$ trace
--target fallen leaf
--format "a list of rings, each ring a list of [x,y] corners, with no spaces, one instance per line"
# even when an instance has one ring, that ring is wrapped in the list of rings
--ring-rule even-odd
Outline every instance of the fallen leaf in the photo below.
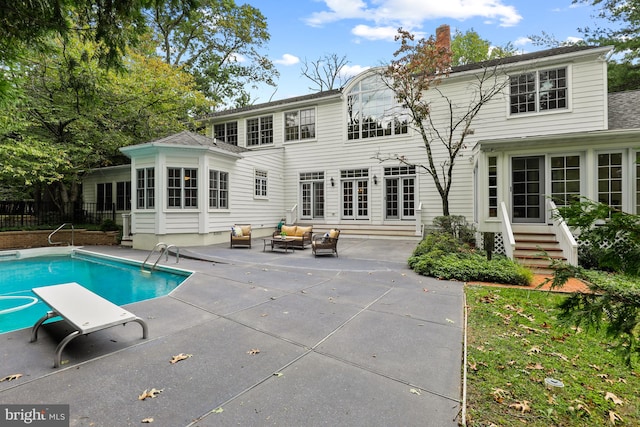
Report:
[[[162,389],[157,390],[159,389],[152,388],[151,390],[145,389],[145,390],[142,394],[138,396],[138,400],[144,400],[148,398],[153,398],[158,397],[156,396],[164,390]]]
[[[421,395],[421,392],[417,389],[413,388],[409,390],[411,391],[410,392],[417,395]]]
[[[527,365],[526,369],[537,370],[544,370],[544,368],[538,361],[535,365],[530,363],[530,364]]]
[[[6,381],[10,381],[9,382],[20,378],[24,375],[22,374],[13,374],[0,379],[0,382]]]
[[[606,392],[605,396],[605,400],[610,400],[616,405],[623,405],[623,401],[614,394],[610,392]]]
[[[526,412],[530,412],[531,410],[530,406],[528,401],[524,400],[525,401],[514,403],[509,405],[509,407],[518,410],[523,414]]]
[[[283,376],[283,373],[279,372],[277,372],[273,374],[274,376],[279,377]]]
[[[623,421],[623,419],[617,414],[613,411],[609,411],[609,418],[612,425],[615,425],[615,422],[618,421]]]
[[[547,323],[546,321],[541,325],[544,328],[548,328],[546,329],[552,328],[552,325]]]
[[[171,360],[170,361],[171,364],[174,364],[178,362],[189,358],[192,357],[192,354],[188,354],[180,353],[180,354],[173,356]]]
[[[588,366],[596,370],[596,371],[600,371],[602,369],[598,366],[593,364],[589,364]]]
[[[540,347],[534,346],[528,352],[529,355],[536,354],[540,353],[541,351]]]
[[[456,322],[450,319],[446,318],[446,321],[450,323],[454,323]]]
[[[141,423],[151,423],[155,420],[153,418],[149,417],[150,418],[146,418],[142,420],[141,419]]]
[[[254,355],[256,355],[261,352],[260,351],[259,349],[252,349],[248,351],[247,350],[247,354]]]
[[[211,412],[213,413],[221,413],[225,410],[224,409],[220,407],[215,410]]]
[[[492,393],[494,400],[499,403],[502,403],[505,398],[507,397],[508,393],[507,391],[499,388],[495,388]]]

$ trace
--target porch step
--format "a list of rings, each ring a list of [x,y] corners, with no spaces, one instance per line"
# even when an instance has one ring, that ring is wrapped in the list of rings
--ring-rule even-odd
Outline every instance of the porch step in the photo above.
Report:
[[[543,227],[538,231],[526,230],[518,231],[514,229],[514,238],[516,243],[514,253],[515,260],[531,269],[536,273],[541,274],[551,274],[554,272],[550,267],[550,263],[549,259],[566,261],[561,248],[554,234],[550,232]]]

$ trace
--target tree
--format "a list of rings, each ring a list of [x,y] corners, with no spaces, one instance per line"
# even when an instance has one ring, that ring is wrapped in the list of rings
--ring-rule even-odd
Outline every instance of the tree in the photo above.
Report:
[[[233,0],[201,0],[198,4],[172,3],[168,6],[158,2],[148,11],[147,15],[157,39],[165,62],[174,66],[181,66],[195,77],[199,89],[208,97],[218,103],[234,103],[237,107],[248,104],[248,89],[264,82],[275,87],[274,78],[278,75],[273,63],[258,51],[270,40],[265,18],[259,10],[249,5],[237,6]]]
[[[555,271],[552,281],[552,288],[562,287],[570,277],[576,277],[585,282],[591,292],[587,293],[576,293],[562,303],[560,318],[566,321],[597,328],[603,327],[607,333],[616,343],[616,347],[623,355],[627,363],[631,364],[633,355],[640,355],[640,290],[638,279],[640,275],[640,266],[638,262],[640,255],[640,215],[622,212],[605,204],[584,199],[572,202],[567,206],[558,208],[559,215],[578,233],[581,242],[580,267],[572,266],[556,260],[552,264]]]
[[[125,68],[122,72],[101,68],[93,55],[96,44],[82,41],[77,38],[67,37],[49,41],[46,52],[31,51],[28,62],[14,68],[11,81],[22,89],[23,97],[2,114],[0,122],[0,152],[5,153],[2,177],[3,183],[26,186],[39,183],[48,193],[48,197],[63,206],[69,201],[75,201],[78,195],[77,185],[83,172],[91,168],[118,164],[122,159],[118,149],[123,146],[146,141],[186,128],[190,118],[200,110],[208,110],[209,104],[197,90],[191,76],[166,64],[156,57],[149,57],[131,52],[123,63]]]
[[[585,37],[586,41],[591,44],[604,45],[613,45],[615,52],[623,55],[623,61],[628,62],[632,62],[640,57],[640,0],[573,0],[573,3],[586,3],[596,7],[600,7],[597,17],[609,21],[615,28],[587,27],[579,29]]]
[[[472,29],[463,33],[457,29],[451,41],[452,61],[452,65],[455,66],[479,62],[487,60],[501,58],[514,55],[516,50],[511,43],[501,47],[492,46],[489,41],[481,38],[479,34]]]
[[[93,52],[102,65],[109,67],[121,65],[121,60],[127,46],[135,43],[139,34],[145,30],[144,19],[141,10],[152,0],[69,0],[65,1],[49,0],[17,0],[13,1],[3,1],[0,10],[0,63],[6,67],[22,57],[29,49],[46,47],[48,37],[55,36],[65,37],[73,35],[87,41],[95,42],[98,48]],[[10,92],[11,86],[7,80],[0,76],[0,98],[6,97]]]
[[[339,57],[336,53],[331,54],[327,54],[310,63],[305,59],[302,64],[301,75],[309,79],[315,85],[308,89],[313,90],[321,91],[330,90],[344,86],[347,80],[342,73],[342,68],[349,63],[346,56]]]
[[[400,29],[396,39],[401,41],[401,46],[394,54],[395,58],[382,74],[386,83],[405,110],[401,113],[409,117],[409,123],[420,135],[426,151],[426,163],[414,163],[401,154],[387,156],[377,155],[378,161],[394,160],[421,169],[431,177],[440,196],[442,204],[442,215],[449,216],[449,196],[456,162],[466,144],[466,136],[473,134],[472,123],[483,107],[495,96],[502,92],[508,83],[508,79],[498,75],[497,68],[480,68],[465,94],[471,99],[465,106],[461,106],[437,87],[449,74],[451,59],[451,52],[446,46],[442,46],[432,37],[415,42],[412,34],[404,30]],[[436,120],[432,114],[433,102],[432,97],[438,101],[438,108],[443,108],[446,112],[447,120],[443,123]],[[436,154],[437,144],[444,149],[444,160],[440,161]]]

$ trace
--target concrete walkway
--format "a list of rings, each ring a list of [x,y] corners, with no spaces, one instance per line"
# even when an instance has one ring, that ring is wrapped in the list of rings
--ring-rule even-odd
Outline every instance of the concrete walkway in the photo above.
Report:
[[[52,369],[53,352],[65,329],[64,321],[44,326],[36,343],[29,343],[29,329],[0,335],[0,378],[20,373],[22,378],[0,382],[0,403],[70,404],[70,426],[114,426],[139,425],[144,418],[153,418],[152,426],[438,426],[458,426],[461,408],[461,370],[463,327],[463,283],[435,280],[414,274],[405,264],[417,241],[340,238],[340,257],[313,257],[310,248],[286,253],[263,251],[263,240],[255,238],[252,248],[230,248],[226,245],[182,248],[178,267],[196,272],[169,296],[127,305],[127,309],[148,321],[149,339],[140,339],[140,326],[134,323],[79,337],[68,345],[61,358],[68,362],[58,369]],[[84,249],[142,261],[148,252],[116,247],[89,247]],[[163,391],[154,399],[138,400],[138,396],[152,387]],[[170,359],[181,352],[191,357],[171,365]],[[165,264],[175,266],[175,256]]]

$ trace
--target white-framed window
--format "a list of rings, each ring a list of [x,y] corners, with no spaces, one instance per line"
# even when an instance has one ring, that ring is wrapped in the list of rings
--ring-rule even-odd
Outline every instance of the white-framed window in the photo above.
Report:
[[[136,205],[137,209],[155,209],[155,169],[151,167],[149,168],[141,168],[136,170]]]
[[[269,144],[273,144],[273,116],[264,116],[262,117],[254,118],[246,120],[247,130],[247,146],[256,146]]]
[[[238,146],[238,125],[237,121],[233,121],[214,125],[214,138],[227,143]]]
[[[129,181],[116,182],[116,208],[118,211],[131,210],[131,182]]]
[[[227,209],[229,206],[229,176],[228,172],[213,170],[209,170],[209,208],[214,209]]]
[[[167,207],[172,209],[193,208],[197,208],[198,205],[197,200],[197,168],[174,168],[167,168]]]
[[[324,172],[303,172],[299,174],[300,186],[301,208],[301,218],[309,219],[318,218],[324,218],[325,192]]]
[[[295,141],[309,139],[314,139],[316,134],[316,117],[315,108],[310,108],[308,109],[304,109],[293,111],[285,112],[284,116],[285,126],[285,141]]]
[[[257,198],[266,198],[268,195],[267,189],[268,187],[268,175],[267,171],[259,170],[254,170],[254,196]]]
[[[611,153],[599,153],[597,157],[597,188],[598,202],[606,204],[613,208],[622,210],[623,196],[622,192],[623,178],[623,155],[619,152],[613,152]]]
[[[580,172],[581,164],[579,155],[567,155],[563,156],[550,156],[551,180],[551,193],[552,199],[557,206],[567,206],[573,201],[579,200],[581,193],[580,189],[581,183],[581,176]]]
[[[562,68],[534,71],[529,72],[514,76],[510,76],[510,114],[513,115],[554,110],[568,109],[568,86],[567,67]]]
[[[489,217],[494,218],[498,217],[498,185],[497,156],[490,156],[487,158],[488,162],[488,199]]]
[[[98,183],[96,188],[97,194],[97,203],[96,207],[97,211],[108,211],[112,210],[113,200],[113,196],[112,183]]]
[[[409,116],[397,101],[393,92],[383,81],[381,76],[373,75],[358,82],[347,94],[347,139],[352,140],[397,135],[408,133]]]

